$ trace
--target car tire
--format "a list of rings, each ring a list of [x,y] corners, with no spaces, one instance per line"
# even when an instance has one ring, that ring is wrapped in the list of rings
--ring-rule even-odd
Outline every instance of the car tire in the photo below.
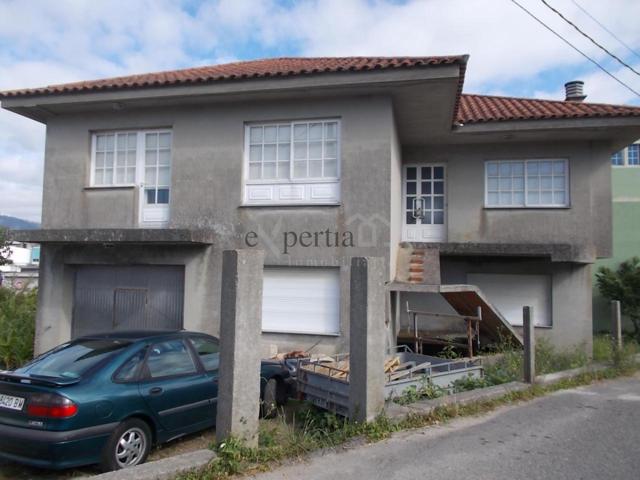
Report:
[[[281,397],[279,381],[275,378],[270,378],[267,382],[264,388],[264,391],[261,403],[261,414],[263,418],[272,418],[277,415],[278,405],[280,404],[279,400]]]
[[[130,467],[144,463],[146,460],[150,451],[152,442],[152,435],[149,425],[142,420],[133,418],[122,422],[111,435],[103,450],[102,455],[101,467],[103,471],[112,471]]]

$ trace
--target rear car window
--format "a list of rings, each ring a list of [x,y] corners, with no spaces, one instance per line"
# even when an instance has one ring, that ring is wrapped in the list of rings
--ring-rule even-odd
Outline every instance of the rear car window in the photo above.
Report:
[[[190,340],[203,364],[206,371],[214,371],[218,369],[219,365],[219,347],[218,343],[211,339],[204,337],[191,337]]]
[[[87,339],[71,342],[61,346],[54,350],[37,358],[23,367],[15,370],[16,373],[34,376],[57,378],[74,379],[82,377],[85,372],[130,345],[130,342],[112,339]]]
[[[138,379],[138,375],[146,354],[146,348],[141,350],[134,355],[130,358],[118,369],[116,374],[114,380],[118,382],[129,382]]]
[[[150,349],[147,358],[147,368],[151,378],[157,378],[195,373],[197,369],[192,357],[187,348],[186,344],[181,340],[176,339],[154,344]]]

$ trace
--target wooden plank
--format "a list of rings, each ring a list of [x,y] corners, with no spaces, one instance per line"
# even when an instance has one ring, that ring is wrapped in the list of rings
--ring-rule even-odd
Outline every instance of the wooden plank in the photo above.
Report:
[[[447,291],[441,291],[441,294],[454,309],[461,315],[470,316],[474,316],[477,312],[479,306],[482,310],[482,321],[479,326],[481,342],[484,341],[487,337],[494,341],[498,341],[502,338],[510,339],[517,344],[522,345],[522,339],[502,316],[482,295],[476,287],[470,286],[457,286],[455,288],[447,289],[442,289]]]

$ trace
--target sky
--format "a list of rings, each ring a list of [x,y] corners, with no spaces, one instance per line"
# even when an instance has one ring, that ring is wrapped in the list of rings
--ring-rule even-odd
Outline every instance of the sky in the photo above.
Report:
[[[58,83],[277,56],[414,56],[470,54],[464,92],[557,99],[564,99],[564,82],[575,79],[584,79],[589,102],[640,104],[640,97],[625,89],[539,24],[509,0],[421,0],[393,1],[357,0],[0,0],[0,90],[48,85]],[[40,222],[41,211],[45,126],[7,111],[0,111],[0,213]],[[613,53],[640,72],[640,1],[634,0],[546,0]],[[633,88],[640,92],[640,77],[608,56],[537,0],[518,0],[521,4]],[[581,10],[579,4],[631,48],[622,45]]]

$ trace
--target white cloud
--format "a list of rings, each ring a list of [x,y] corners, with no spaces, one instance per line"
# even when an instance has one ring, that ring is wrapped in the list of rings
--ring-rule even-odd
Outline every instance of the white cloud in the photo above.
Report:
[[[544,96],[562,99],[562,83],[579,75],[585,82],[590,101],[624,103],[638,100],[552,35],[508,0],[415,0],[404,3],[386,3],[379,0],[314,0],[278,3],[274,0],[173,1],[169,0],[56,0],[5,0],[0,2],[0,90],[230,61],[267,52],[303,55],[435,55],[471,53],[466,85],[466,91]],[[7,112],[0,112],[0,211],[34,219],[40,215],[36,204],[41,183],[42,160],[44,145],[44,127]],[[640,5],[637,0],[579,0],[582,5],[634,48],[640,51],[640,31],[637,27]],[[623,69],[536,0],[518,0],[530,10],[640,91],[640,78]],[[581,12],[571,0],[555,0],[554,5],[618,55],[629,57],[630,53]],[[558,86],[544,81],[545,74],[553,77]]]

